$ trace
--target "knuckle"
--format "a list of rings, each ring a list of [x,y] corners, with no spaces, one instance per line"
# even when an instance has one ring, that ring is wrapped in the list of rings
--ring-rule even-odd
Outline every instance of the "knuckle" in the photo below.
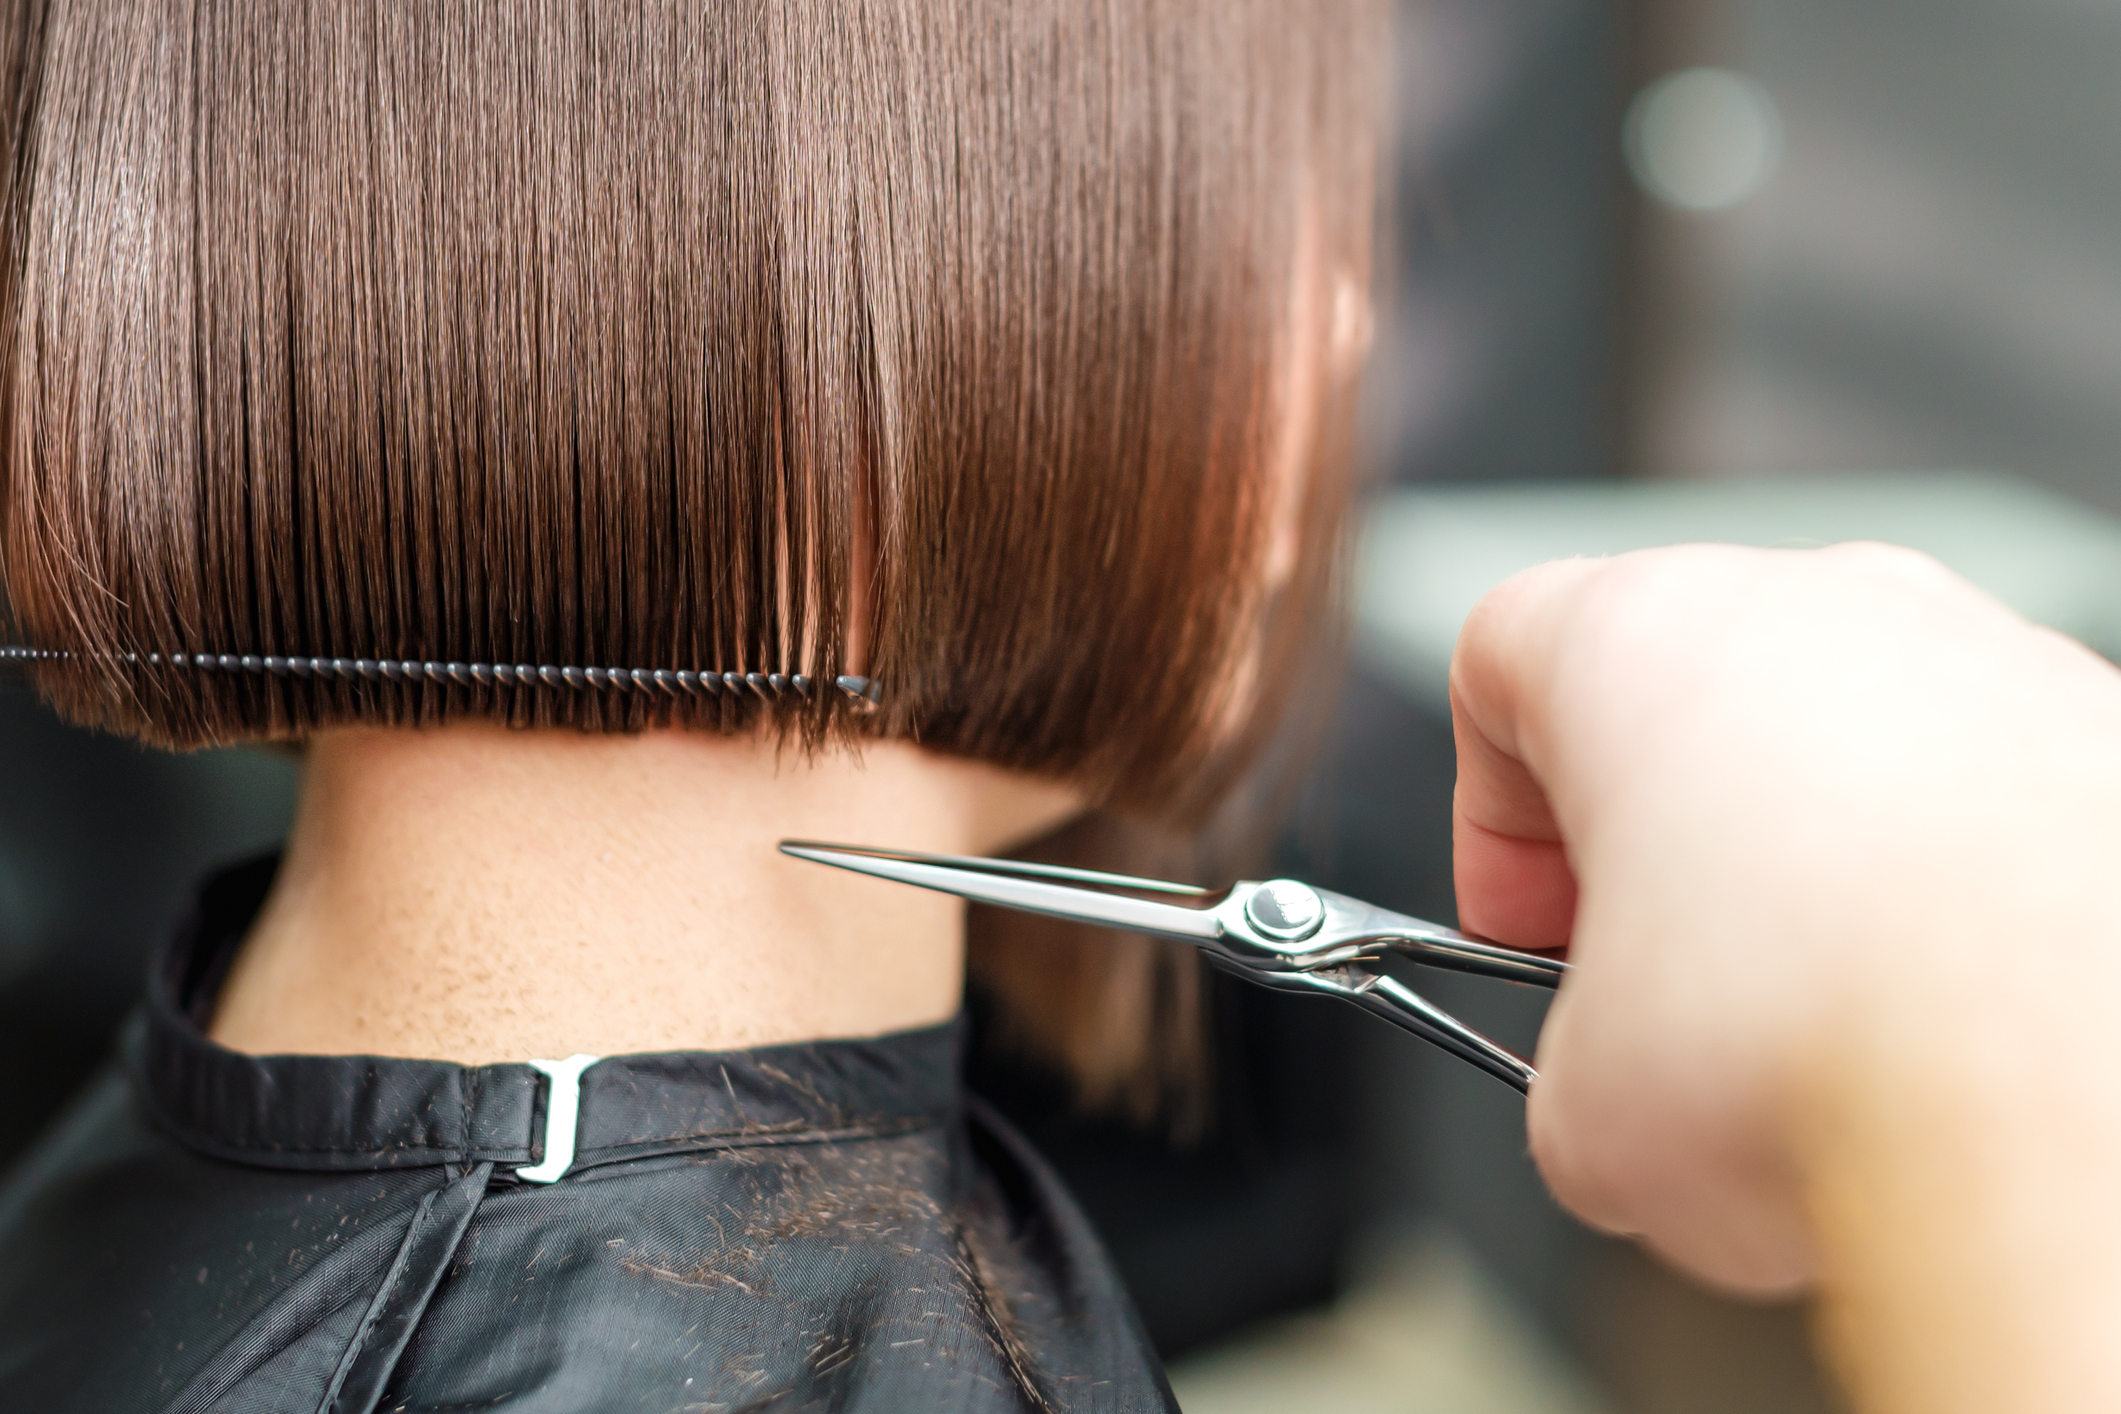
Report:
[[[1553,1197],[1585,1223],[1608,1233],[1625,1234],[1634,1231],[1627,1196],[1630,1186],[1626,1157],[1613,1145],[1599,1140],[1600,1125],[1579,1125],[1566,1096],[1543,1084],[1534,1087],[1527,1114],[1527,1129],[1530,1152]]]
[[[1939,561],[1925,552],[1901,545],[1876,541],[1852,541],[1828,547],[1819,553],[1848,568],[1925,584],[1940,585],[1956,582],[1957,577]]]

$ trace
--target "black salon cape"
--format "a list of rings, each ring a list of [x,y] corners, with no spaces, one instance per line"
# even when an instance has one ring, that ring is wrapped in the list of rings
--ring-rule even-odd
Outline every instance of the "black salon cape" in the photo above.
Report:
[[[207,889],[198,917],[156,961],[147,1002],[124,1036],[122,1063],[91,1087],[0,1190],[0,1411],[166,1411],[468,1414],[472,1411],[1100,1411],[1177,1409],[1129,1301],[1084,1221],[1045,1165],[960,1087],[958,1027],[726,1054],[680,1053],[607,1058],[583,1075],[577,1164],[549,1187],[519,1182],[512,1170],[542,1159],[546,1081],[529,1067],[307,1056],[250,1058],[213,1046],[199,1031],[234,949],[270,882],[270,862],[226,874]]]

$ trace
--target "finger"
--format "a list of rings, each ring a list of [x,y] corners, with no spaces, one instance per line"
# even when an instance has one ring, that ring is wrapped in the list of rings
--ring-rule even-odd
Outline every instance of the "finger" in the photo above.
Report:
[[[1454,734],[1458,752],[1458,779],[1454,797],[1454,875],[1462,927],[1515,946],[1552,950],[1568,943],[1576,905],[1576,884],[1551,803],[1525,748],[1541,734],[1550,690],[1553,652],[1573,590],[1596,563],[1574,560],[1522,573],[1489,594],[1468,618],[1453,658],[1451,687]]]
[[[1787,1167],[1759,1148],[1757,1124],[1733,1114],[1725,1098],[1658,1084],[1644,1072],[1659,1065],[1656,1045],[1627,1058],[1627,1047],[1611,1033],[1616,1008],[1575,989],[1564,989],[1548,1016],[1537,1053],[1540,1075],[1528,1098],[1527,1125],[1531,1155],[1556,1202],[1588,1226],[1611,1235],[1639,1239],[1672,1267],[1715,1289],[1750,1299],[1779,1299],[1793,1295],[1816,1276],[1817,1259]]]
[[[1551,1195],[1566,1210],[1589,1227],[1612,1236],[1634,1237],[1642,1230],[1629,1197],[1632,1185],[1608,1162],[1613,1152],[1610,1118],[1595,1087],[1587,1092],[1585,1080],[1572,1060],[1581,1047],[1576,1043],[1577,990],[1567,987],[1550,1008],[1540,1033],[1537,1059],[1540,1074],[1527,1099],[1527,1136],[1530,1153]],[[1624,1123],[1628,1117],[1624,1110],[1617,1118]]]
[[[1454,880],[1459,906],[1459,925],[1472,933],[1520,948],[1546,951],[1564,948],[1570,940],[1576,908],[1577,886],[1562,843],[1500,834],[1454,813]]]

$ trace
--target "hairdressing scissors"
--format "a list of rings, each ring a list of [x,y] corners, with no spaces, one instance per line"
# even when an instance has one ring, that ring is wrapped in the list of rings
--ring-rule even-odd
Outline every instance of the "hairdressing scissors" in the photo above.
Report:
[[[791,840],[779,844],[784,854],[995,906],[1145,934],[1196,946],[1214,966],[1264,987],[1341,998],[1432,1043],[1525,1093],[1537,1074],[1529,1062],[1444,1012],[1382,970],[1383,959],[1395,953],[1419,964],[1553,989],[1568,975],[1566,962],[1505,948],[1469,935],[1288,879],[1237,883],[1217,903],[1189,906],[1131,896],[1145,893],[1207,900],[1214,891],[1181,884],[1051,865]]]

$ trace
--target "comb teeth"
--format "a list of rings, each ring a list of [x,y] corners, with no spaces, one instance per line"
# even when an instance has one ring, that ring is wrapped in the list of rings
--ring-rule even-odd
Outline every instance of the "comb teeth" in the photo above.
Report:
[[[268,655],[121,653],[110,656],[127,664],[205,671],[257,673],[306,679],[423,682],[470,687],[548,686],[584,690],[659,692],[674,697],[753,696],[770,704],[791,697],[807,700],[813,695],[814,681],[801,674],[715,672],[709,671],[280,656]],[[66,662],[80,656],[70,651],[10,646],[0,647],[0,662]],[[832,685],[848,697],[872,705],[879,697],[878,684],[866,677],[838,676]]]

